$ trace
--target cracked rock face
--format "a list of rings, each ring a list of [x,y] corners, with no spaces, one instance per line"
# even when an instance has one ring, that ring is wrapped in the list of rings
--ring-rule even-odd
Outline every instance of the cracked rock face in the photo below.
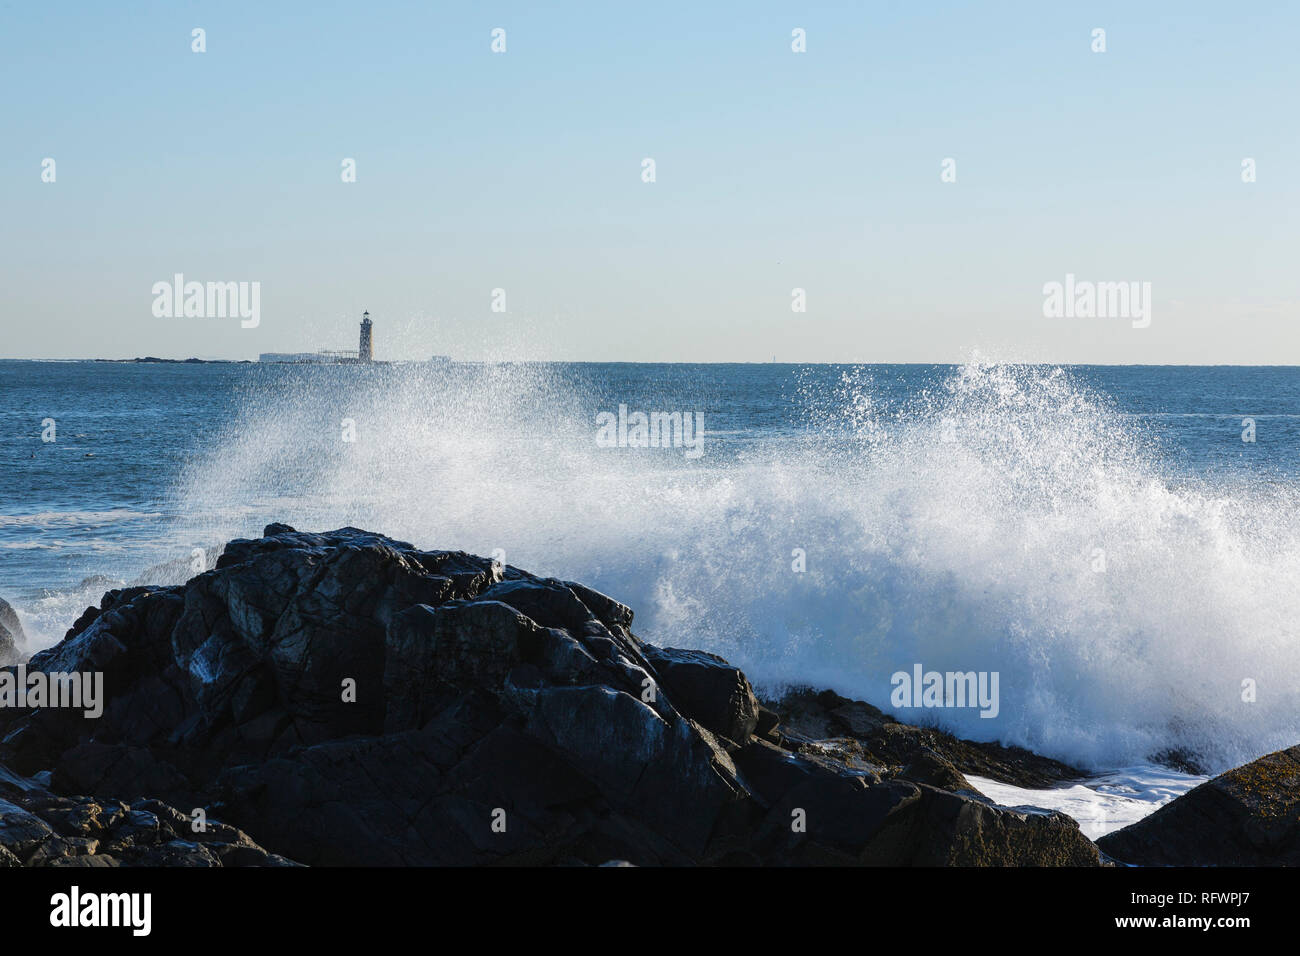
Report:
[[[461,552],[429,551],[353,528],[315,535],[272,524],[261,539],[230,541],[214,569],[176,587],[114,590],[77,622],[62,643],[33,657],[29,669],[104,672],[105,707],[98,721],[69,710],[0,711],[0,762],[25,775],[47,772],[53,793],[114,793],[130,813],[111,828],[59,830],[47,817],[100,817],[85,807],[18,808],[10,854],[26,863],[54,838],[57,859],[104,855],[157,862],[254,859],[256,852],[232,836],[223,854],[179,831],[149,839],[168,817],[153,804],[206,808],[285,858],[309,864],[403,865],[570,862],[939,865],[1097,865],[1097,851],[1067,816],[1007,810],[936,786],[961,775],[913,771],[914,781],[867,757],[899,750],[874,708],[836,699],[838,733],[863,733],[858,754],[818,749],[759,704],[743,672],[711,654],[646,645],[632,634],[629,608],[580,584],[540,577]]]

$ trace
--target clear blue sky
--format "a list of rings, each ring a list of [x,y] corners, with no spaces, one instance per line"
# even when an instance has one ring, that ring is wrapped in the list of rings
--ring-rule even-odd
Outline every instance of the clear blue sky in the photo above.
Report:
[[[4,147],[0,155],[2,357],[254,357],[261,351],[353,347],[362,309],[376,319],[376,356],[699,361],[962,361],[975,349],[992,358],[1070,362],[1300,363],[1300,223],[1299,4],[1279,2],[697,3],[0,3]],[[1152,326],[1141,330],[1122,320],[1044,319],[1042,285],[1070,272],[1082,279],[1151,281]],[[261,326],[242,330],[237,320],[154,318],[150,286],[179,272],[192,280],[261,282]],[[506,289],[508,314],[490,312],[492,289]],[[339,181],[343,158],[357,159],[357,183]],[[507,30],[507,53],[490,52],[492,28]],[[1257,160],[1258,182],[1241,183],[1242,158]],[[807,289],[808,312],[791,312],[792,288]],[[207,53],[190,52],[192,28],[206,29]],[[943,158],[957,160],[957,183],[939,181]],[[807,53],[790,51],[793,28],[807,30]],[[1093,28],[1106,29],[1107,53],[1090,51]],[[657,182],[641,182],[642,158],[656,159]],[[56,159],[57,182],[41,183],[43,158]]]

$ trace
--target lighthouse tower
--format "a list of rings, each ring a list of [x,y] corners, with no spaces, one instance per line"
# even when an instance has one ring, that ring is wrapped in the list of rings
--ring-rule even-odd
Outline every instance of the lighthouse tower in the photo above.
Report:
[[[359,361],[368,363],[373,361],[372,326],[368,311],[363,313],[363,318],[360,327],[360,337],[358,357]]]

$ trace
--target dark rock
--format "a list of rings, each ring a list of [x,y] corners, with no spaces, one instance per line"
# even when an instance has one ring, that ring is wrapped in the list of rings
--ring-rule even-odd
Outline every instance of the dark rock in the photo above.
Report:
[[[180,840],[173,840],[165,843],[144,847],[134,847],[126,849],[124,859],[129,865],[153,867],[220,867],[222,863],[219,857],[205,845],[193,842]]]
[[[1096,867],[1100,863],[1097,846],[1081,834],[1077,822],[1063,813],[1020,808],[1012,809],[998,807],[964,796],[921,785],[919,799],[909,805],[906,814],[897,814],[882,827],[862,853],[861,862],[872,864],[924,866],[1055,866]]]
[[[0,846],[7,850],[21,861],[26,861],[43,843],[57,838],[52,829],[38,817],[23,808],[5,800],[0,800]]]
[[[118,867],[123,865],[116,857],[105,853],[97,853],[93,855],[63,856],[52,860],[45,865],[52,867],[105,868]]]
[[[754,735],[773,743],[779,743],[781,738],[779,731],[779,715],[760,704],[758,708],[757,721],[754,730]]]
[[[1097,843],[1109,857],[1129,864],[1163,866],[1300,866],[1300,745],[1268,755],[1220,775],[1182,795],[1135,824],[1103,836]]]
[[[940,730],[902,724],[868,703],[848,700],[830,691],[797,690],[768,705],[780,715],[783,732],[795,742],[847,737],[857,741],[864,759],[896,771],[909,764],[926,751],[942,758],[963,774],[975,774],[1027,789],[1042,789],[1085,776],[1084,771],[1018,747],[963,740]]]
[[[1185,748],[1162,749],[1151,755],[1151,761],[1155,764],[1173,769],[1179,772],[1191,775],[1208,775],[1208,770],[1197,756]]]
[[[27,858],[27,866],[41,866],[53,864],[54,860],[93,855],[99,847],[99,841],[90,838],[74,837],[55,837],[46,841]]]
[[[1079,830],[1076,822],[1063,814],[994,807],[986,801],[901,779],[886,781],[867,773],[848,771],[831,760],[816,761],[797,756],[759,740],[736,755],[744,779],[772,802],[761,836],[770,842],[760,850],[768,856],[803,865],[972,866],[998,865],[1035,866],[1098,866],[1098,850]],[[802,811],[807,834],[791,833],[794,812]]]
[[[916,754],[908,765],[898,772],[898,777],[917,783],[923,783],[939,789],[955,792],[978,792],[952,764],[934,752],[928,749],[923,749]]]
[[[1067,779],[1072,770],[1033,755],[902,726],[871,706],[829,694],[793,696],[768,710],[760,706],[743,672],[712,654],[647,646],[631,633],[631,609],[578,583],[540,577],[461,552],[426,551],[357,528],[310,535],[277,523],[259,539],[230,541],[212,569],[178,586],[115,589],[77,621],[62,643],[33,657],[32,668],[103,671],[108,698],[101,719],[55,709],[0,713],[0,758],[18,775],[0,780],[13,812],[0,817],[0,844],[47,865],[290,865],[290,859],[324,865],[631,864],[1096,865],[1096,848],[1060,815],[1005,810],[930,785],[965,788],[958,768],[1016,782]],[[184,809],[210,804],[222,819],[196,831]]]
[[[115,799],[54,795],[8,772],[0,776],[0,791],[10,795],[10,799],[0,798],[0,866],[274,866],[299,865],[259,847],[246,833],[214,819],[200,832],[192,832],[191,820],[175,808],[156,800],[141,800],[130,806]]]
[[[736,742],[744,742],[755,732],[759,717],[759,705],[753,690],[743,672],[720,657],[700,651],[671,648],[657,648],[645,645],[646,657],[659,673],[665,684],[666,691],[679,709],[711,731]]]

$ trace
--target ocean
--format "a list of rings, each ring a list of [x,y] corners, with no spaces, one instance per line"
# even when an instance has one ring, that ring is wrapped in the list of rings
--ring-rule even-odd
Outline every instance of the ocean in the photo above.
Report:
[[[1179,752],[1214,773],[1300,740],[1300,368],[1275,367],[894,366],[566,363],[334,366],[0,361],[0,588],[38,646],[50,645],[103,590],[129,582],[178,583],[230,537],[256,535],[272,519],[315,531],[352,524],[431,548],[494,554],[532,572],[583,581],[631,605],[638,636],[660,644],[709,649],[741,665],[761,688],[824,687],[977,740],[1003,740],[1113,776]],[[924,671],[997,673],[999,705],[993,718],[972,707],[891,707],[895,673]],[[639,447],[638,412],[663,425],[664,447]]]

